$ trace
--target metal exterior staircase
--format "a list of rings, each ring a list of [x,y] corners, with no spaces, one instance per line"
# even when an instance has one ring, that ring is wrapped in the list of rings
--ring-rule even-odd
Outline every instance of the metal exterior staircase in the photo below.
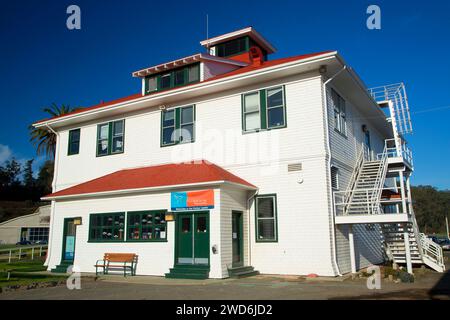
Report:
[[[442,248],[431,240],[427,238],[425,234],[421,233],[418,233],[418,229],[415,223],[408,223],[407,225],[409,237],[411,260],[412,264],[424,264],[439,272],[444,272],[445,270]],[[388,256],[393,262],[400,264],[406,263],[406,254],[404,238],[404,225],[400,224],[382,224],[382,233],[383,231],[385,249]]]
[[[387,157],[385,151],[379,160],[364,160],[366,152],[363,147],[353,176],[346,193],[345,203],[347,204],[344,210],[344,215],[355,214],[361,215],[376,214],[382,214],[380,202],[382,190],[385,182],[387,167]]]
[[[378,160],[373,160],[367,155],[367,151],[363,147],[356,164],[355,169],[345,195],[343,215],[363,215],[384,214],[381,199],[388,169],[388,153],[386,145],[383,153],[378,156]],[[439,272],[445,271],[445,267],[442,248],[424,235],[419,230],[412,207],[409,208],[410,222],[406,224],[408,229],[411,264],[424,264]],[[384,247],[389,258],[396,263],[406,263],[406,253],[404,237],[404,232],[405,224],[393,223],[381,225],[382,231],[384,238]]]

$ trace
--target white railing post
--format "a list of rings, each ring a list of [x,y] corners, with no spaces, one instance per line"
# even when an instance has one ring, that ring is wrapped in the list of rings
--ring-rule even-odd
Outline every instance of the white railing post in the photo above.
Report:
[[[19,258],[17,259],[21,260],[21,256],[22,248],[19,248]]]
[[[11,263],[12,251],[10,248],[9,253],[8,264],[10,264]]]
[[[31,260],[34,260],[34,252],[35,248],[33,246],[31,254]]]

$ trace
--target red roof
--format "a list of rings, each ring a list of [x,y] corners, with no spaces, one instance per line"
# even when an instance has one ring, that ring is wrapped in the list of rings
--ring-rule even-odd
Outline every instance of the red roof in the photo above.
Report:
[[[273,60],[265,61],[261,64],[252,64],[248,66],[240,68],[236,70],[223,74],[210,78],[200,83],[210,82],[215,80],[249,72],[266,68],[290,62],[302,60],[332,52],[333,51],[325,51],[323,52],[315,53],[295,56],[286,58],[282,58]],[[41,123],[50,120],[58,118],[62,118],[71,115],[81,113],[88,111],[123,102],[133,101],[143,97],[141,93],[137,93],[132,95],[107,102],[84,108],[76,110],[76,111],[56,117],[51,118],[38,121],[37,123]],[[181,88],[177,87],[162,91],[165,92]],[[145,96],[161,93],[161,90],[153,93]],[[185,87],[199,84],[197,83],[192,83],[194,84],[189,84],[183,87]]]
[[[139,189],[202,183],[224,181],[239,184],[253,189],[257,188],[254,185],[240,178],[226,170],[212,163],[203,160],[195,162],[176,164],[169,164],[137,168],[121,170],[68,188],[51,194],[43,198],[50,198],[106,192],[110,192],[122,190]]]

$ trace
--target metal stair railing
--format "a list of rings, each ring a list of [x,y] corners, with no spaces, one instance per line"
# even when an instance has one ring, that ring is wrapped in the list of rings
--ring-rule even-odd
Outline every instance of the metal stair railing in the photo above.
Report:
[[[444,257],[442,247],[440,246],[430,239],[427,238],[425,234],[421,233],[419,235],[420,238],[418,242],[419,242],[423,252],[422,261],[424,257],[429,259],[433,262],[440,266],[443,270],[444,272],[445,268]],[[422,262],[426,263],[426,260]]]
[[[364,163],[365,154],[365,150],[363,146],[360,151],[359,155],[355,164],[355,168],[354,169],[345,193],[343,202],[347,204],[343,208],[344,215],[348,214],[347,213],[348,207],[351,202],[354,193],[354,189],[356,186],[361,169]]]
[[[372,201],[373,201],[373,206],[372,211],[377,210],[380,215],[382,213],[381,204],[382,191],[384,186],[387,170],[388,165],[387,164],[388,156],[387,145],[385,144],[383,152],[381,155],[380,159],[377,159],[380,161],[379,168],[377,175],[376,186],[375,184],[375,189]]]

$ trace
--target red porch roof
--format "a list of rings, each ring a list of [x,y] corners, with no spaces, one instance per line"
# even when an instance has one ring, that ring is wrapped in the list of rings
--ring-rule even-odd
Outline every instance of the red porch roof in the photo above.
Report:
[[[197,162],[174,164],[168,164],[153,166],[121,170],[68,188],[45,196],[43,199],[49,199],[68,196],[73,196],[120,191],[142,189],[181,185],[196,184],[211,182],[227,182],[237,184],[252,189],[256,189],[257,187],[241,178],[218,166],[209,162],[203,160]]]

